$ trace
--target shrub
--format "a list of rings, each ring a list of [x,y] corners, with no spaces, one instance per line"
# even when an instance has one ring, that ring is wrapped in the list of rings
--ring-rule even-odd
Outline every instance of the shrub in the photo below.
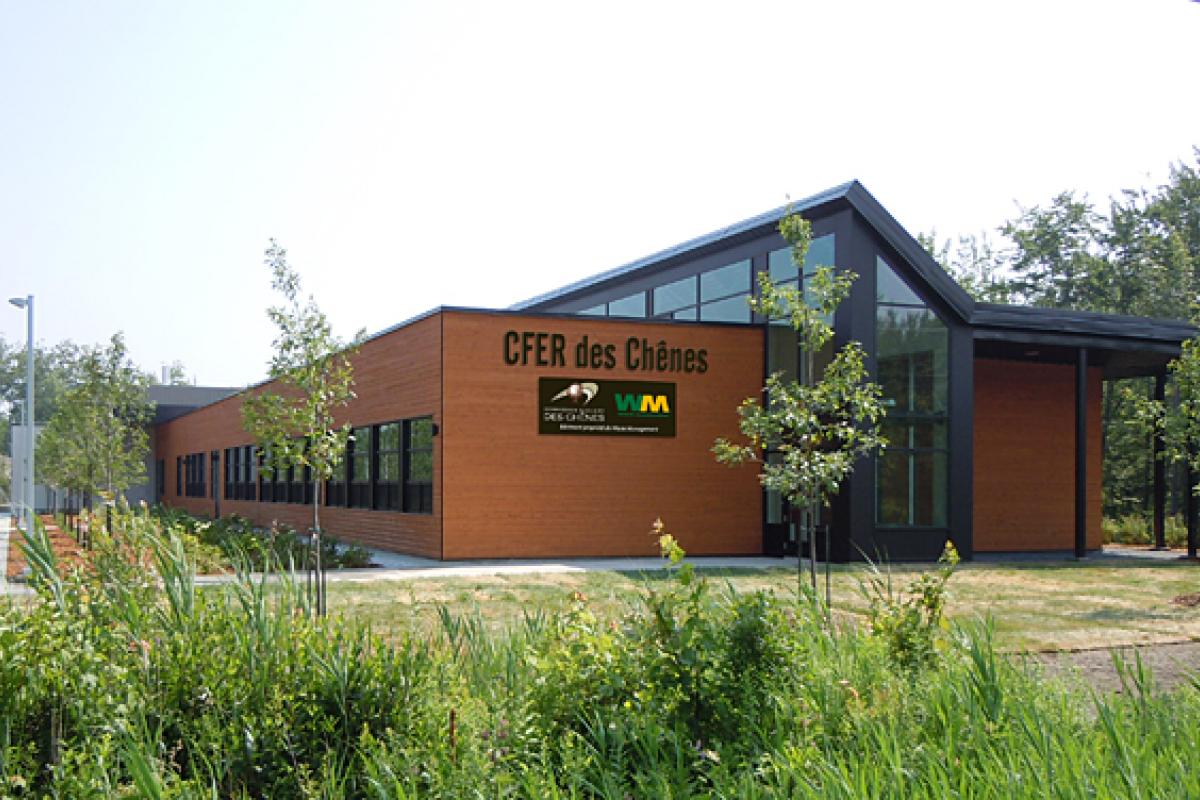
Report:
[[[860,586],[869,603],[869,622],[872,635],[884,642],[891,658],[899,666],[907,670],[913,670],[930,666],[942,641],[940,638],[947,626],[943,616],[947,583],[959,561],[959,556],[952,543],[948,541],[938,561],[939,568],[933,572],[920,575],[912,581],[904,592],[894,591],[890,571],[883,573],[873,563],[868,578]]]
[[[1102,522],[1103,540],[1105,544],[1140,544],[1145,545],[1154,544],[1152,522],[1143,514],[1127,514],[1119,517],[1105,517]],[[1165,520],[1165,538],[1167,546],[1174,548],[1186,546],[1187,540],[1187,530],[1183,514],[1168,515]]]

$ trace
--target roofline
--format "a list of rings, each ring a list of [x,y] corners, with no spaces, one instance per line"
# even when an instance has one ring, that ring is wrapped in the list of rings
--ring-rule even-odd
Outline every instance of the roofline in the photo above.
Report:
[[[1055,334],[1066,336],[1092,336],[1141,342],[1157,342],[1177,346],[1200,333],[1200,329],[1188,322],[1178,320],[1056,308],[986,303],[977,303],[969,321],[972,328],[980,332],[1003,330],[1042,335]]]
[[[529,310],[535,306],[566,297],[659,264],[667,260],[693,253],[715,243],[731,239],[762,228],[774,228],[787,213],[811,211],[822,206],[847,198],[854,187],[862,188],[860,184],[855,180],[768,211],[619,266],[511,305],[509,310],[522,311]]]
[[[360,346],[400,330],[430,317],[445,313],[459,313],[501,316],[555,318],[575,320],[590,319],[603,324],[614,323],[629,324],[699,326],[718,328],[740,327],[747,328],[762,327],[757,323],[747,323],[641,318],[584,317],[570,312],[549,312],[530,310],[488,308],[484,307],[439,305],[366,336],[359,342]],[[275,379],[267,378],[241,388],[229,387],[230,394],[202,405],[196,406],[166,422],[171,422],[271,383]]]

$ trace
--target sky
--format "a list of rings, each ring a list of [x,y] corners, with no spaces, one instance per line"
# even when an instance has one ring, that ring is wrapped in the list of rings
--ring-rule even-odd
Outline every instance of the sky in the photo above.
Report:
[[[986,231],[1069,188],[1101,203],[1125,188],[1156,186],[1200,144],[1200,103],[1196,103],[1200,3],[1183,0],[952,2],[562,2],[290,2],[0,0],[0,290],[4,297],[36,295],[36,339],[96,344],[123,330],[133,359],[152,373],[177,360],[200,385],[246,386],[265,377],[273,333],[264,311],[275,301],[262,253],[274,236],[340,336],[374,332],[440,305],[502,307],[856,178],[913,234],[936,230],[940,238]],[[6,304],[0,310],[0,337],[24,345],[25,313]]]

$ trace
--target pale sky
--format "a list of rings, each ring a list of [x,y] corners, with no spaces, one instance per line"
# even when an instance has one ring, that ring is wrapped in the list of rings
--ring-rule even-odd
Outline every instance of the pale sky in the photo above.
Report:
[[[96,343],[123,329],[135,360],[149,371],[179,359],[201,385],[244,385],[264,377],[273,332],[263,312],[274,300],[261,253],[274,235],[340,335],[375,331],[439,305],[501,307],[857,177],[913,233],[935,229],[943,236],[987,230],[1068,188],[1102,202],[1123,188],[1156,185],[1200,143],[1200,3],[1178,0],[961,2],[496,2],[155,2],[0,0],[0,294],[37,296],[37,339]],[[24,344],[24,312],[0,306],[0,336]]]

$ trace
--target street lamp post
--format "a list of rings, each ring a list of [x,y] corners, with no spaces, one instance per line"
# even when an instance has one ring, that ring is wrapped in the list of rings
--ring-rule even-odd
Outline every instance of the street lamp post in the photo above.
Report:
[[[12,298],[8,301],[16,307],[25,309],[27,313],[27,340],[25,417],[26,451],[26,466],[24,472],[24,499],[26,532],[32,532],[35,500],[34,455],[35,440],[34,431],[35,422],[34,405],[34,296],[30,294],[24,298]]]

